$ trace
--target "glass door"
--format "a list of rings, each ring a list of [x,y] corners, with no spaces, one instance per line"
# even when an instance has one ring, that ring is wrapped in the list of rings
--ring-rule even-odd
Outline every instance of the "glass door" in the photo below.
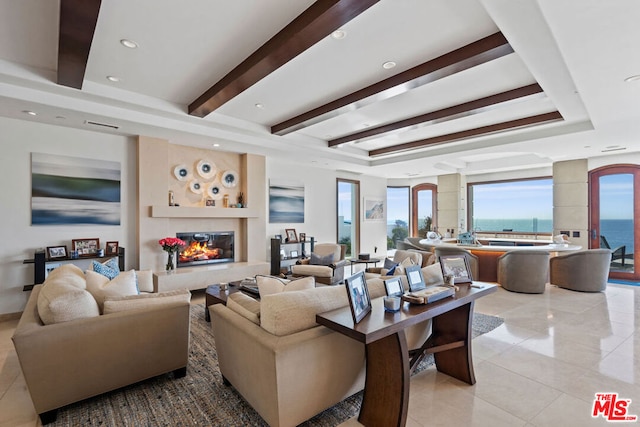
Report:
[[[415,237],[425,238],[427,232],[432,230],[437,226],[436,213],[437,186],[434,184],[420,184],[412,187],[412,236]]]
[[[612,259],[610,269],[610,277],[627,280],[640,280],[640,272],[635,266],[639,259],[636,255],[635,247],[640,247],[640,234],[636,219],[640,213],[640,197],[635,189],[640,188],[640,167],[633,165],[609,166],[595,170],[590,173],[590,243],[590,248],[607,248],[612,250]]]
[[[359,220],[360,216],[359,203],[359,181],[341,179],[337,179],[337,243],[346,245],[346,250],[345,259],[353,258],[353,254],[357,254],[359,249]]]

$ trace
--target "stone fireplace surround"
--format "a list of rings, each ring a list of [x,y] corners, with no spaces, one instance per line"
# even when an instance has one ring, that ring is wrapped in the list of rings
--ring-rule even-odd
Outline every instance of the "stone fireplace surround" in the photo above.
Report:
[[[266,164],[264,156],[248,154],[239,154],[174,145],[163,139],[138,136],[138,216],[139,268],[153,270],[155,292],[176,289],[202,289],[211,284],[240,279],[258,274],[268,274],[269,268],[265,243],[266,237]],[[185,230],[235,231],[235,254],[236,262],[179,268],[175,273],[166,274],[164,270],[166,255],[157,243],[163,237],[173,236]],[[189,191],[188,182],[176,180],[172,172],[177,164],[194,165],[203,158],[214,163],[219,171],[236,170],[240,176],[238,188],[228,190],[229,200],[235,200],[237,192],[243,191],[248,208],[205,207],[204,198]],[[174,192],[175,202],[181,206],[168,207],[168,192],[171,188]]]

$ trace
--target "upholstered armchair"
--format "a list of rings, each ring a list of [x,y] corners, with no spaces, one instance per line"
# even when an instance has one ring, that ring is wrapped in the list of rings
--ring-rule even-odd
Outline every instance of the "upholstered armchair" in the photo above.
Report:
[[[549,265],[549,253],[545,251],[527,250],[513,250],[505,253],[498,257],[497,266],[497,279],[499,284],[505,289],[513,292],[530,293],[544,293],[548,277]]]
[[[291,268],[293,276],[314,276],[317,282],[329,285],[334,285],[344,281],[344,268],[347,263],[345,259],[346,245],[327,243],[323,243],[314,245],[314,251],[309,258],[300,260],[294,265]]]
[[[473,280],[478,280],[479,274],[479,264],[478,257],[466,249],[453,246],[436,246],[434,252],[438,262],[441,256],[454,255],[463,255],[467,259],[472,276]]]
[[[411,259],[411,263],[413,264],[422,266],[422,255],[419,251],[409,250],[396,250],[393,257],[390,261],[393,264],[401,264],[407,259]],[[389,270],[390,269],[384,266],[378,267],[371,267],[366,269],[367,278],[372,278],[378,276],[386,276]]]
[[[597,292],[605,290],[607,284],[612,254],[611,250],[607,249],[589,249],[556,256],[550,259],[550,282],[555,285],[564,288],[577,291],[590,292]]]

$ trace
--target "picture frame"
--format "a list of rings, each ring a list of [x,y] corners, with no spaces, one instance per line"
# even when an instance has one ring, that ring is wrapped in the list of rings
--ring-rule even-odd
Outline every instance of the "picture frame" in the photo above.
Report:
[[[99,238],[87,238],[83,239],[72,239],[72,250],[77,252],[79,257],[90,257],[97,256],[98,250],[100,247]]]
[[[206,199],[205,204],[205,206],[210,207],[215,207],[215,200],[213,199]]]
[[[45,265],[45,280],[51,272],[57,268],[61,266],[61,264],[59,263],[49,263]]]
[[[273,236],[275,237],[274,238],[279,240],[282,244],[283,242],[283,240],[282,235],[278,234],[277,234]]]
[[[387,296],[400,296],[404,294],[404,288],[400,276],[394,276],[384,280],[385,291]]]
[[[406,274],[410,292],[414,292],[426,289],[426,286],[420,265],[412,265],[405,268],[405,272]]]
[[[305,242],[306,240],[306,233],[300,233],[299,236],[299,241],[301,242]]]
[[[447,255],[445,256],[440,256],[439,259],[443,276],[450,275],[454,276],[454,284],[465,283],[471,283],[473,279],[467,258],[462,255]]]
[[[371,312],[372,307],[364,272],[361,271],[345,279],[345,284],[348,296],[350,308],[354,323],[355,324],[359,323],[365,316]]]
[[[290,258],[297,258],[298,256],[299,255],[297,250],[291,250],[290,253]]]
[[[384,199],[377,197],[364,197],[363,202],[363,221],[384,221],[386,216]]]
[[[287,240],[285,240],[289,243],[296,243],[298,242],[298,238],[295,229],[285,229],[285,232]]]
[[[106,244],[105,255],[108,256],[118,256],[119,250],[119,245],[118,241],[108,241]]]
[[[61,246],[55,246],[47,247],[47,255],[49,259],[52,259],[67,258],[68,256],[66,244]]]

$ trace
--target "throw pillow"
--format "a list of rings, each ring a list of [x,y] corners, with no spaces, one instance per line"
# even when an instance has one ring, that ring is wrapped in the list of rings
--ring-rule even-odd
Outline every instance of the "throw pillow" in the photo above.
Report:
[[[109,280],[113,279],[118,276],[120,272],[118,262],[116,258],[112,258],[104,263],[100,263],[97,261],[92,261],[92,270],[107,277]]]
[[[311,265],[321,265],[328,266],[334,263],[334,254],[332,253],[324,256],[320,256],[314,253],[311,253],[310,262]]]
[[[98,304],[101,312],[103,312],[103,308],[104,302],[107,297],[113,297],[133,295],[139,295],[135,270],[123,272],[111,280],[89,269],[86,273],[87,290],[92,294]]]
[[[152,270],[137,270],[136,274],[138,289],[139,292],[152,293],[154,292],[153,278],[153,274]]]
[[[90,293],[85,290],[61,280],[51,281],[41,288],[37,301],[38,314],[43,324],[47,325],[75,320],[79,319],[99,316],[99,311],[97,303]]]
[[[310,276],[291,281],[287,281],[271,276],[256,275],[256,280],[260,296],[262,298],[267,295],[283,292],[310,289],[315,287],[315,277]]]
[[[240,292],[237,292],[228,296],[226,307],[258,325],[260,325],[260,302],[251,297]]]
[[[396,267],[394,272],[393,275],[404,275],[405,273],[405,268],[409,266],[413,265],[416,263],[410,258],[406,258],[400,262]]]
[[[440,285],[444,283],[440,262],[433,264],[428,266],[421,269],[426,286],[436,285]]]
[[[110,296],[105,298],[104,303],[104,313],[105,315],[117,312],[132,310],[151,307],[166,306],[182,303],[190,303],[191,293],[185,289],[176,290],[159,293],[149,293],[136,295],[120,296]]]

